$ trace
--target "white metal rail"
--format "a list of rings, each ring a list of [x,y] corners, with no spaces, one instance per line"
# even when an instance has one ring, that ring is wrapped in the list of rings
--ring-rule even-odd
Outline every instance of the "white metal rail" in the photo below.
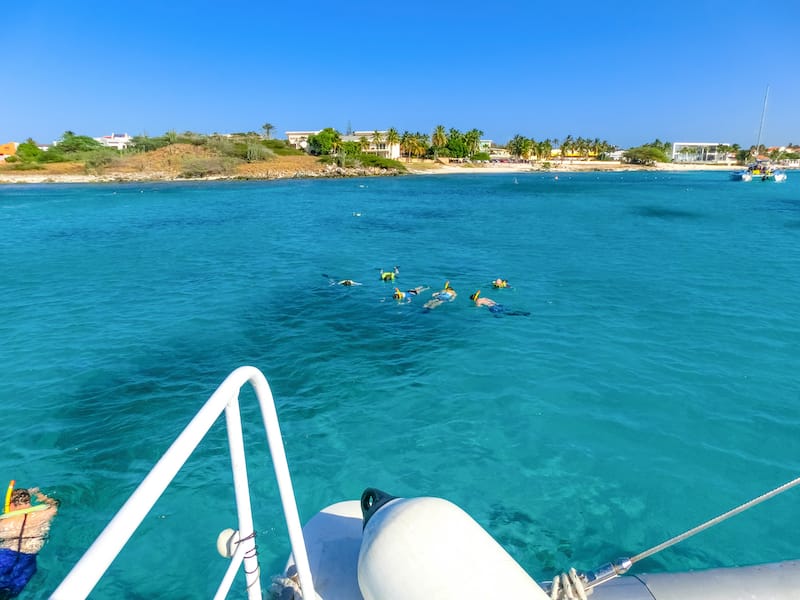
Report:
[[[248,382],[253,386],[260,406],[300,584],[306,598],[316,598],[300,521],[271,389],[264,375],[257,368],[244,366],[233,371],[212,395],[158,462],[50,597],[55,600],[73,600],[87,597],[178,472],[224,410],[225,413],[231,458],[240,537],[242,541],[238,544],[215,598],[225,598],[231,586],[236,572],[243,561],[249,600],[261,600],[262,594],[253,530],[253,525],[239,405],[239,391]]]

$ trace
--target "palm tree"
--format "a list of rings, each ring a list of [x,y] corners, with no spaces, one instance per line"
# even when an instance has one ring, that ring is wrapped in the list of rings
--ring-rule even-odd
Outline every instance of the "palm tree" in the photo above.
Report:
[[[433,147],[441,147],[446,146],[448,140],[447,138],[446,131],[443,125],[437,125],[432,135],[431,139]]]
[[[690,162],[689,155],[693,155],[693,159],[697,154],[697,148],[690,146],[684,146],[677,152],[683,156],[683,162]]]
[[[530,141],[525,137],[518,134],[513,138],[509,144],[509,150],[512,155],[517,158],[522,158],[528,149],[528,145]]]
[[[522,151],[521,155],[524,160],[529,161],[535,146],[534,140],[528,138],[524,138],[522,144]]]
[[[561,145],[561,154],[562,158],[572,151],[574,146],[574,142],[573,138],[570,133],[564,140]]]
[[[383,142],[383,137],[380,131],[374,130],[372,137],[372,142],[374,145],[376,153],[377,155],[380,148],[380,146]]]
[[[550,140],[548,139],[543,141],[536,144],[536,150],[537,158],[540,160],[544,159],[549,160],[552,154],[552,145]]]
[[[400,146],[401,154],[406,154],[407,160],[410,161],[411,156],[411,152],[413,145],[413,138],[411,133],[407,131],[404,131],[399,140]]]
[[[387,156],[390,156],[390,150],[392,146],[399,144],[400,138],[396,129],[392,127],[387,130],[386,137],[387,151]]]
[[[480,147],[480,139],[483,134],[483,132],[477,129],[472,129],[464,134],[464,139],[468,149],[470,156],[474,155],[479,151]]]
[[[332,156],[336,156],[339,166],[344,166],[345,159],[344,146],[340,135],[338,131],[336,131],[331,142],[331,150],[330,152]]]
[[[266,139],[270,139],[271,131],[275,128],[272,124],[267,122],[262,125],[262,130],[264,131],[265,137]]]
[[[415,156],[420,157],[424,156],[429,146],[429,135],[418,132],[414,134],[413,152]]]

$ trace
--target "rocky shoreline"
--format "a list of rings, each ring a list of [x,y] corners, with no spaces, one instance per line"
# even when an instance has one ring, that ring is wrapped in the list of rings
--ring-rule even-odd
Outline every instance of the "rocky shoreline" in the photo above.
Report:
[[[332,165],[326,165],[310,169],[266,169],[244,173],[187,178],[168,171],[108,171],[97,173],[61,173],[12,171],[7,169],[0,170],[0,184],[72,184],[103,183],[151,183],[155,182],[265,180],[333,178],[377,177],[410,175],[530,173],[615,172],[645,171],[674,172],[697,171],[732,171],[736,169],[736,165],[705,165],[662,163],[647,167],[608,161],[579,161],[554,163],[547,169],[525,163],[507,163],[476,165],[446,165],[422,161],[405,163],[407,171],[392,169],[388,170],[375,167],[363,168],[344,168]]]

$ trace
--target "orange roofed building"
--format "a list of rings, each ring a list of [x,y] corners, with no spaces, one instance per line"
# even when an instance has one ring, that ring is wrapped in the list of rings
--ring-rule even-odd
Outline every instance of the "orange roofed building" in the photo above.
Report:
[[[6,157],[11,156],[16,154],[17,144],[16,142],[9,142],[4,144],[0,144],[0,161],[4,161]]]

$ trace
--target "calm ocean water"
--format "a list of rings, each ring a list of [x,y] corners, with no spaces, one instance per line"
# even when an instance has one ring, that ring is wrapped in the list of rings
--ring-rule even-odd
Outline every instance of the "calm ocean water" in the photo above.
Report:
[[[643,551],[800,474],[800,177],[781,185],[728,182],[724,173],[681,174],[488,175],[251,183],[0,187],[1,357],[4,448],[0,472],[24,486],[40,485],[64,503],[24,598],[46,598],[215,388],[235,367],[249,363],[265,372],[275,395],[302,518],[373,485],[399,496],[444,496],[466,509],[537,579],[568,567],[589,568]],[[192,598],[211,595],[227,565],[214,548],[217,532],[236,523],[223,422],[219,422],[95,591],[93,598]],[[725,566],[798,558],[796,489],[637,565],[638,572]],[[254,397],[246,392],[242,401],[263,577],[280,571],[289,551]],[[431,287],[408,304],[396,304],[378,271],[399,265],[398,287]],[[468,300],[479,287],[484,295],[531,316],[496,317]],[[456,301],[426,313],[421,304],[448,279],[459,294]],[[329,284],[328,277],[363,282],[352,289]],[[490,280],[508,278],[511,289],[491,290]]]

